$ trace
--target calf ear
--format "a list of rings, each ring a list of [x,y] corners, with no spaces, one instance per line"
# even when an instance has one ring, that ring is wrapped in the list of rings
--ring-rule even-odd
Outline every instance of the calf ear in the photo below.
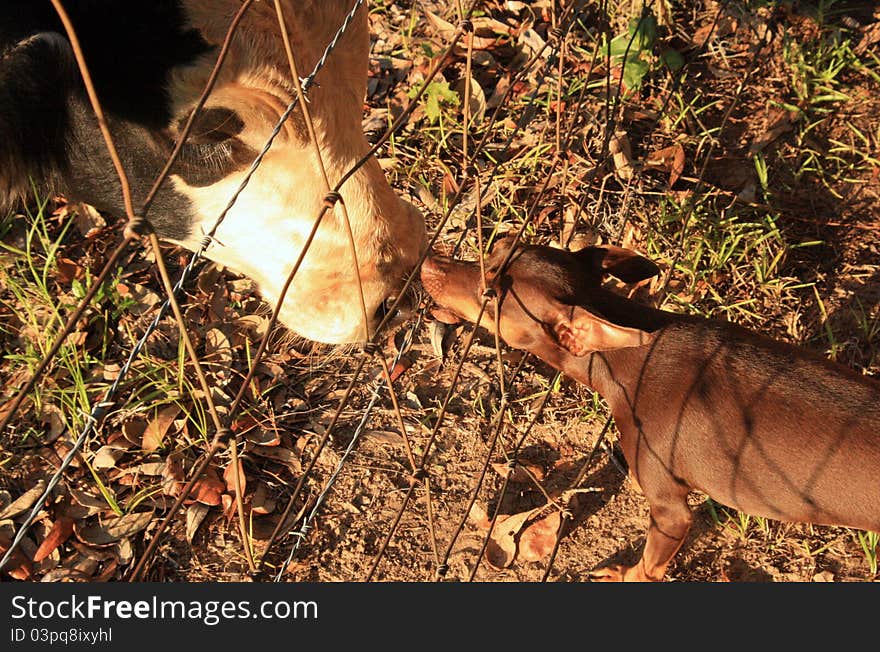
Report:
[[[594,315],[579,307],[574,307],[570,318],[561,316],[553,326],[554,334],[559,344],[573,355],[580,357],[592,352],[641,346],[653,340],[653,334],[639,329],[619,326]]]
[[[659,274],[659,267],[652,261],[630,250],[614,246],[600,246],[596,247],[588,247],[578,251],[577,255],[589,265],[593,274],[607,273],[629,284],[634,284]]]

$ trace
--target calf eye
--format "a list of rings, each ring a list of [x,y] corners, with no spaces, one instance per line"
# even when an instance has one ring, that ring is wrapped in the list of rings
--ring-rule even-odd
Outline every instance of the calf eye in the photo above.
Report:
[[[195,145],[214,144],[222,142],[238,135],[244,128],[244,124],[238,114],[229,109],[220,107],[204,108],[197,115],[187,139],[187,144]],[[178,125],[178,131],[182,131],[188,118],[180,121]]]
[[[174,168],[174,173],[182,177],[189,185],[201,187],[210,185],[249,163],[256,157],[256,152],[245,144],[237,137],[244,129],[244,123],[237,113],[229,109],[221,107],[205,108],[197,115]],[[188,118],[178,121],[178,134],[182,131]]]

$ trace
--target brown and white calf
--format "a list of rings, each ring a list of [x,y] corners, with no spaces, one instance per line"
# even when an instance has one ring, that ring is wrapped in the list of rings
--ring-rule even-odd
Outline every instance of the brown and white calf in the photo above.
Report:
[[[203,90],[233,16],[241,6],[240,0],[67,0],[64,4],[76,29],[118,150],[130,179],[136,208],[140,205],[168,157],[178,134]],[[88,100],[65,33],[49,0],[1,0],[0,5],[0,210],[7,210],[29,194],[34,186],[43,194],[56,191],[120,216],[124,214],[121,190]],[[255,2],[243,19],[217,83],[176,165],[149,212],[149,218],[160,238],[195,250],[228,202],[279,119],[295,95],[273,2]],[[295,112],[219,229],[206,256],[254,279],[268,302],[275,303],[322,205],[326,192],[301,113]],[[424,247],[425,227],[419,211],[396,196],[374,158],[343,185],[341,193],[352,223],[371,333],[385,301],[396,293]],[[351,253],[339,205],[327,214],[279,312],[282,322],[297,334],[316,341],[335,343],[362,341],[366,333]],[[332,186],[369,149],[361,127],[368,66],[369,37],[366,2],[310,90],[310,105],[322,157]],[[311,71],[356,0],[282,0],[300,74]]]

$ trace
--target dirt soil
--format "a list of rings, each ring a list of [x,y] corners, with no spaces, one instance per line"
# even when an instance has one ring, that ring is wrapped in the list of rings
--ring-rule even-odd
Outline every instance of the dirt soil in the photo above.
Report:
[[[562,76],[566,92],[562,123],[575,135],[558,149],[555,72],[539,78],[540,65],[517,79],[536,43],[552,40],[551,1],[486,3],[477,32],[483,47],[474,54],[474,78],[480,89],[472,148],[498,105],[500,126],[474,164],[486,186],[495,161],[502,161],[483,209],[484,238],[523,227],[532,242],[600,241],[632,247],[653,258],[669,273],[636,295],[671,310],[728,319],[826,354],[867,374],[880,374],[880,58],[880,16],[869,3],[701,3],[657,3],[657,39],[641,57],[647,70],[638,88],[628,94],[618,65],[590,61],[597,34],[624,34],[638,4],[620,3],[606,15],[591,7],[567,37]],[[502,346],[503,383],[494,339],[482,330],[465,356],[470,326],[444,327],[421,314],[390,329],[382,352],[396,381],[392,402],[377,359],[350,349],[329,350],[277,333],[234,428],[240,438],[247,524],[262,570],[249,573],[235,515],[228,449],[221,451],[195,495],[172,520],[145,572],[145,579],[182,582],[271,580],[281,568],[283,581],[586,581],[595,567],[638,560],[648,522],[648,504],[627,476],[603,399],[521,353]],[[25,580],[119,581],[128,577],[188,474],[208,449],[198,393],[177,380],[178,340],[172,320],[164,320],[130,384],[131,403],[114,409],[85,450],[95,473],[78,458],[28,536],[10,577]],[[749,518],[694,493],[694,527],[666,577],[681,582],[788,582],[877,580],[857,531]],[[379,156],[397,191],[421,207],[431,228],[438,229],[451,196],[464,183],[460,128],[465,49],[458,48],[443,75],[455,102],[436,89],[439,120],[427,102]],[[401,109],[448,41],[457,3],[372,2],[374,43],[364,129],[377,135]],[[251,282],[211,266],[187,290],[187,317],[221,403],[234,397],[267,317]],[[54,471],[69,446],[55,409],[31,402],[2,446],[0,511]],[[121,278],[130,311],[106,319],[114,336],[85,379],[91,396],[99,396],[153,313],[161,289],[146,253],[134,252]],[[72,228],[60,251],[72,264],[95,271],[120,230],[111,215],[99,238]],[[473,258],[477,249],[472,190],[440,230],[436,248]],[[2,395],[9,396],[24,376],[16,357],[38,336],[17,324],[6,293]],[[0,549],[7,545],[24,512],[0,517]],[[680,78],[659,63],[667,49],[679,53],[687,65]],[[59,199],[49,229],[58,234],[75,210]],[[267,543],[298,483],[300,488],[279,538],[267,550]],[[629,154],[603,158],[603,142],[612,112],[618,121],[609,145]],[[44,384],[45,395],[71,381],[58,364]],[[58,272],[53,279],[63,305],[70,306],[71,280]],[[120,520],[100,493],[109,490],[130,520],[114,531]],[[186,262],[185,252],[168,248],[172,271]],[[14,226],[3,237],[10,244],[25,236]],[[83,330],[81,347],[92,347],[91,326]],[[177,390],[152,391],[161,378]],[[510,400],[500,415],[502,391]],[[515,121],[531,115],[519,132]]]

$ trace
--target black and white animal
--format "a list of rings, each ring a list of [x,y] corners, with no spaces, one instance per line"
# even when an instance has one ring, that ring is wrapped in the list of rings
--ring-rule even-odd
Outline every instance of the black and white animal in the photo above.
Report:
[[[155,180],[206,83],[231,20],[242,4],[237,0],[66,0],[64,5],[74,24],[138,207]],[[124,215],[120,185],[106,151],[67,37],[49,0],[0,0],[0,211],[9,210],[32,192],[59,192],[120,216]],[[273,2],[254,2],[243,19],[217,83],[177,162],[149,212],[149,218],[160,238],[195,250],[227,203],[295,93]],[[254,279],[266,300],[275,303],[327,195],[301,113],[297,111],[288,121],[260,167],[220,227],[206,256]],[[384,302],[396,293],[425,246],[425,227],[420,212],[394,194],[376,160],[372,159],[341,188],[351,222],[371,333]],[[327,215],[284,301],[280,316],[286,326],[307,339],[332,343],[361,341],[366,334],[352,257],[339,205]],[[369,37],[366,2],[310,90],[310,107],[331,187],[369,149],[361,125],[368,68]],[[282,0],[292,44],[300,70],[311,71],[355,0]]]

